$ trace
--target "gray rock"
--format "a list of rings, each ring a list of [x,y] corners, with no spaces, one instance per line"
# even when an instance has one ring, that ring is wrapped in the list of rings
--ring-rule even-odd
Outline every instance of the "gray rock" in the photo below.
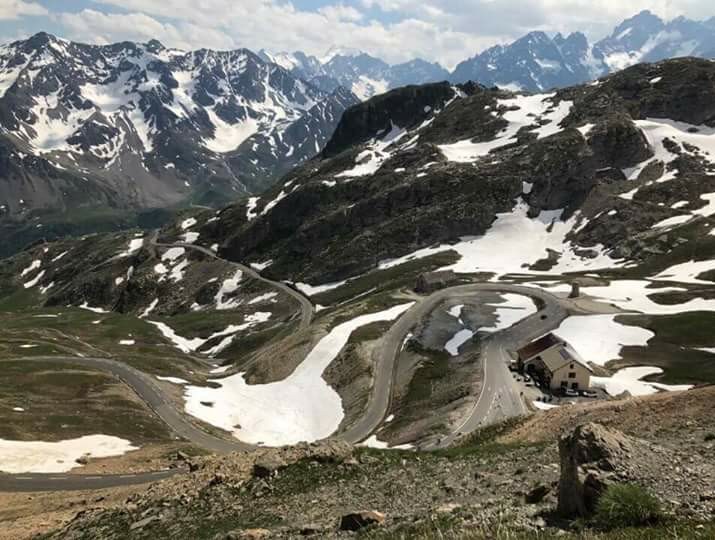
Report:
[[[356,531],[369,526],[382,525],[385,521],[385,514],[375,511],[359,511],[361,512],[350,513],[343,516],[340,521],[339,529],[345,531]]]
[[[529,491],[525,496],[525,502],[529,504],[537,504],[543,501],[543,500],[551,491],[551,487],[543,484],[539,484]]]
[[[587,516],[592,514],[595,509],[598,499],[607,486],[613,482],[613,471],[626,469],[629,455],[633,454],[634,442],[627,436],[617,431],[608,429],[598,424],[591,423],[578,426],[572,433],[561,438],[559,448],[561,463],[561,473],[559,482],[558,511],[565,516]]]
[[[262,478],[262,479],[275,477],[281,469],[286,467],[286,463],[275,455],[270,457],[263,458],[255,462],[253,469],[253,476],[256,478]]]

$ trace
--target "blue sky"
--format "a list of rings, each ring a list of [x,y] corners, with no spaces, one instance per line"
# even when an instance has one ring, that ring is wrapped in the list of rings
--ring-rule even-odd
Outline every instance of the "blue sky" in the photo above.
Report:
[[[581,30],[594,39],[606,35],[617,23],[643,9],[649,9],[667,19],[682,15],[700,19],[715,15],[711,0],[522,0],[294,0],[290,2],[283,0],[0,0],[0,42],[10,41],[44,30],[69,39],[94,43],[107,43],[126,39],[144,41],[155,38],[170,46],[186,49],[205,47],[224,49],[242,47],[280,51],[302,50],[310,54],[320,55],[332,46],[354,47],[394,63],[418,57],[440,62],[448,67],[494,44],[508,42],[531,30],[543,30],[548,32]]]

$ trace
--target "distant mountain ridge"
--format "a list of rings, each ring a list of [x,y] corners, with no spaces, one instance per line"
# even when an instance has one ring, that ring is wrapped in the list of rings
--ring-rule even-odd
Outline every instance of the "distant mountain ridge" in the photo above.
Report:
[[[273,54],[263,51],[259,53],[263,59],[280,65],[295,75],[326,90],[332,90],[341,85],[349,89],[362,100],[391,89],[410,84],[422,84],[446,80],[458,84],[473,80],[487,86],[498,86],[513,90],[540,91],[583,83],[641,62],[654,62],[675,57],[692,56],[707,58],[715,57],[715,17],[704,21],[693,21],[682,16],[666,23],[647,9],[619,24],[609,36],[592,44],[582,32],[575,32],[568,35],[557,34],[552,37],[541,31],[532,32],[509,44],[495,46],[459,63],[451,73],[439,64],[419,59],[396,65],[391,65],[364,52],[334,47],[320,58],[302,52]]]
[[[705,21],[695,21],[682,17],[666,22],[649,11],[643,11],[617,26],[611,35],[593,44],[579,31],[566,36],[557,34],[552,38],[541,32],[533,32],[509,45],[493,47],[459,64],[451,75],[451,82],[475,80],[488,86],[493,85],[529,91],[540,91],[582,83],[642,62],[655,62],[675,57],[692,56],[706,58],[715,57],[715,17]]]
[[[646,10],[618,25],[611,35],[592,45],[582,33],[552,36],[534,31],[511,44],[495,46],[458,65],[452,74],[438,64],[419,59],[395,65],[356,50],[335,47],[319,58],[302,53],[255,53],[248,49],[182,51],[165,47],[157,40],[141,43],[125,42],[101,46],[69,42],[41,32],[27,39],[0,46],[0,235],[6,239],[0,254],[11,253],[35,240],[127,227],[140,223],[139,213],[158,209],[159,214],[189,205],[215,206],[249,195],[261,194],[286,172],[319,154],[332,135],[346,109],[397,87],[447,81],[453,85],[473,80],[485,86],[538,92],[581,84],[630,65],[687,55],[715,58],[715,18],[699,22],[680,17],[667,23]],[[154,215],[147,226],[157,225]]]
[[[264,60],[278,64],[297,76],[327,91],[331,91],[340,86],[347,88],[363,101],[375,95],[383,93],[390,89],[403,86],[445,80],[450,77],[450,72],[438,64],[419,59],[395,65],[391,65],[364,52],[334,47],[322,57],[309,56],[302,52],[272,54],[264,50],[258,53]]]

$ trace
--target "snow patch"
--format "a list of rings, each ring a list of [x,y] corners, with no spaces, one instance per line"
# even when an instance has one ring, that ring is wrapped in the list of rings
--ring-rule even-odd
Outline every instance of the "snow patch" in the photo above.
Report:
[[[586,362],[590,362],[602,366],[612,360],[622,359],[620,352],[624,346],[646,346],[649,340],[655,336],[654,332],[635,326],[623,325],[616,321],[616,315],[587,315],[585,316],[570,316],[565,319],[554,333],[573,347]]]
[[[212,381],[222,386],[218,388],[187,386],[185,392],[186,412],[210,424],[231,432],[243,441],[274,446],[293,444],[303,441],[313,441],[330,436],[339,426],[344,416],[341,398],[323,379],[322,374],[344,347],[353,331],[365,325],[380,321],[392,321],[411,307],[410,303],[397,306],[381,312],[361,316],[334,327],[311,351],[293,373],[284,380],[268,384],[248,385],[241,373]]]
[[[13,474],[26,473],[63,473],[80,466],[75,460],[83,456],[98,458],[123,455],[127,452],[138,449],[127,440],[112,436],[102,435],[91,435],[73,439],[56,442],[0,440],[0,471]]]

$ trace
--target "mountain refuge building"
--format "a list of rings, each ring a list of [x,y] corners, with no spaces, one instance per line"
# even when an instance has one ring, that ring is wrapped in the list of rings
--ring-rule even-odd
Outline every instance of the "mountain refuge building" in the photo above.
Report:
[[[579,390],[587,390],[590,386],[591,368],[568,343],[553,334],[550,333],[542,337],[518,350],[517,368],[527,374],[552,391],[562,391],[566,389]]]

